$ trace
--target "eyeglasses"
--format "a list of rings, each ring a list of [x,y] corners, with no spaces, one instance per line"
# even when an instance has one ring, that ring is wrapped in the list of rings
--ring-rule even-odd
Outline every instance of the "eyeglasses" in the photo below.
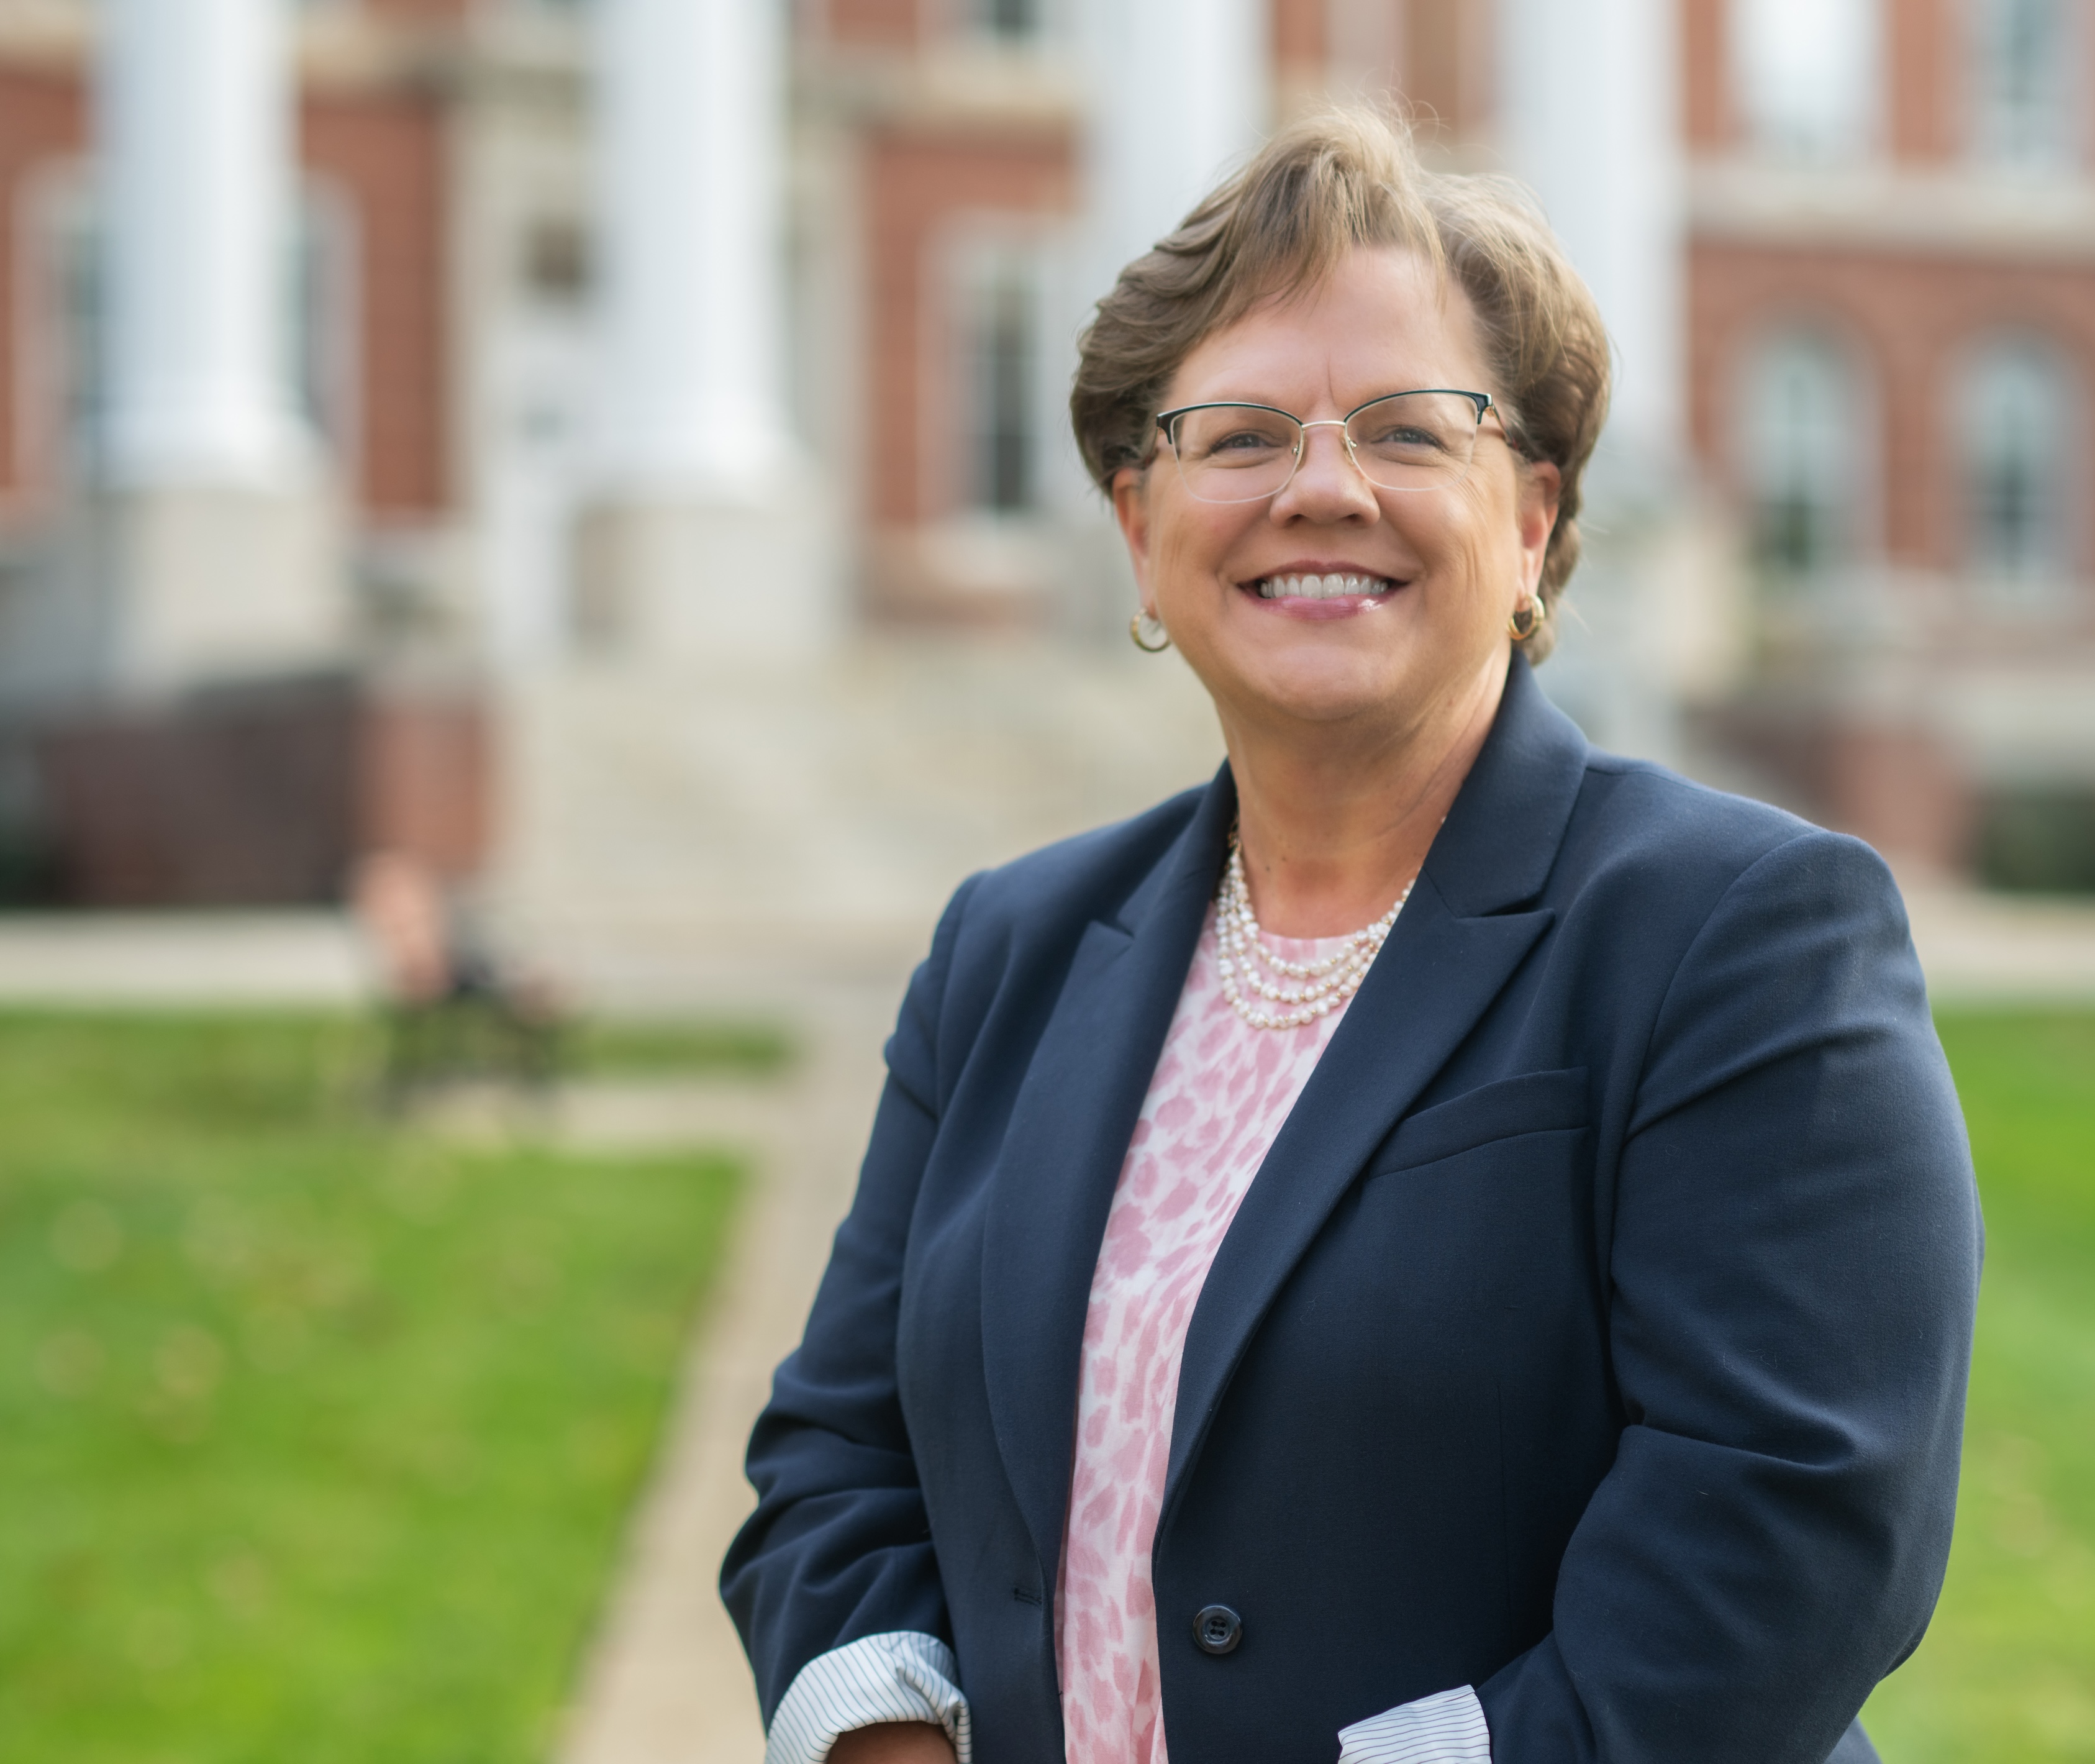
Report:
[[[1344,418],[1306,421],[1275,407],[1254,403],[1201,403],[1167,411],[1156,417],[1157,428],[1171,448],[1187,493],[1200,501],[1223,503],[1260,500],[1275,495],[1289,484],[1304,455],[1307,429],[1322,426],[1340,427],[1348,458],[1371,485],[1396,491],[1424,490],[1459,482],[1470,469],[1483,417],[1495,405],[1490,394],[1426,388],[1387,394],[1362,404]]]

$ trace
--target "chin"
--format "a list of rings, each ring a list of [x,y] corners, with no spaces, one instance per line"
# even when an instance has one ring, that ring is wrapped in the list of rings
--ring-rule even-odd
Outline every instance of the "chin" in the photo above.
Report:
[[[1386,667],[1334,666],[1324,660],[1316,665],[1265,669],[1243,679],[1244,697],[1268,714],[1310,723],[1341,723],[1387,708],[1405,696],[1406,679],[1402,670]]]

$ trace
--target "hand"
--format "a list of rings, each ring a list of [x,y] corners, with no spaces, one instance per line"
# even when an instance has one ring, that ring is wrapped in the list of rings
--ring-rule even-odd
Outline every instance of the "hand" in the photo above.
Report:
[[[887,1723],[849,1731],[838,1737],[829,1755],[829,1764],[955,1764],[956,1754],[943,1727],[934,1724]]]

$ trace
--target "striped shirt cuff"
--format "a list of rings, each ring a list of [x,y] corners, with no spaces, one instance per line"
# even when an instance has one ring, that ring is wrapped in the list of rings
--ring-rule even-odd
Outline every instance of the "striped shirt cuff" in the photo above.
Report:
[[[1486,1718],[1473,1689],[1466,1685],[1408,1703],[1342,1729],[1339,1736],[1342,1749],[1339,1764],[1491,1764],[1490,1733]]]
[[[823,1764],[838,1738],[845,1732],[885,1723],[927,1723],[943,1727],[961,1764],[971,1764],[971,1712],[957,1684],[957,1662],[951,1648],[934,1636],[920,1632],[899,1631],[869,1636],[817,1657],[799,1671],[772,1719],[767,1739],[765,1764]]]

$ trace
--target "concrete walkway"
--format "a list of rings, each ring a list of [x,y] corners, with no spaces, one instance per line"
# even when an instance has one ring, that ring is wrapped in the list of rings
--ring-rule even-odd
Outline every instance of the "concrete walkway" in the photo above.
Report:
[[[1940,1004],[2095,1004],[2095,904],[2080,899],[1991,895],[1901,878],[1913,932],[1932,998]]]
[[[742,1472],[742,1453],[776,1364],[796,1343],[836,1226],[848,1203],[883,1075],[879,1053],[897,1001],[899,986],[830,990],[809,997],[798,1009],[806,1050],[792,1079],[767,1092],[722,1093],[709,1122],[703,1104],[677,1122],[679,1130],[747,1148],[755,1178],[711,1312],[696,1332],[657,1470],[638,1513],[599,1637],[586,1664],[560,1755],[561,1764],[758,1764],[764,1746],[750,1676],[736,1636],[715,1591],[719,1561],[754,1500]],[[575,1135],[598,1143],[647,1126],[629,1099],[603,1095],[570,1122]]]
[[[321,910],[20,912],[0,915],[0,1004],[79,1007],[301,1006],[346,1008],[372,997],[376,979],[360,939],[346,914]]]

